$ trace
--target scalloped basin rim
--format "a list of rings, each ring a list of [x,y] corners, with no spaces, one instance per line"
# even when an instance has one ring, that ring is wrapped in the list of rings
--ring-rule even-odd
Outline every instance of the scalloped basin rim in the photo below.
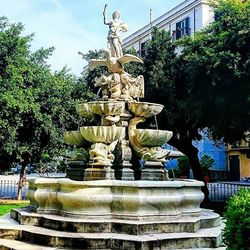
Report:
[[[134,114],[138,116],[144,117],[147,118],[158,115],[163,110],[164,106],[160,104],[147,102],[128,102],[128,109]]]
[[[157,106],[164,107],[164,105],[158,103],[144,102],[129,101],[128,104],[137,104],[135,105],[139,104],[137,105],[142,105]]]
[[[168,130],[153,129],[147,129],[137,128],[134,130],[143,131],[156,131],[160,133],[162,132],[163,133],[171,133],[169,132],[174,133],[172,131]]]
[[[102,143],[109,144],[116,140],[121,139],[123,139],[125,136],[125,129],[124,127],[110,126],[82,126],[84,127],[80,127],[80,132],[84,139],[92,143]]]
[[[97,187],[106,186],[120,186],[131,187],[129,186],[138,187],[174,187],[172,188],[186,186],[195,187],[200,186],[200,187],[204,186],[204,182],[190,179],[183,179],[164,181],[146,181],[138,180],[133,181],[111,180],[107,180],[85,181],[75,181],[67,178],[41,177],[37,178],[33,177],[29,177],[31,178],[27,178],[28,182],[39,184],[68,184],[74,186],[99,186]]]

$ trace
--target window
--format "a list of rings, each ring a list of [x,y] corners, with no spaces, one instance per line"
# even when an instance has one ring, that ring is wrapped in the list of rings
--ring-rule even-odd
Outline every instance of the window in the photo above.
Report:
[[[177,30],[173,31],[173,36],[176,41],[178,39],[185,36],[189,36],[191,32],[190,31],[190,18],[188,17],[183,20],[177,23],[176,24],[176,29]]]
[[[140,57],[145,57],[147,53],[146,49],[146,45],[147,41],[146,42],[142,42],[140,45],[140,55],[139,53]]]

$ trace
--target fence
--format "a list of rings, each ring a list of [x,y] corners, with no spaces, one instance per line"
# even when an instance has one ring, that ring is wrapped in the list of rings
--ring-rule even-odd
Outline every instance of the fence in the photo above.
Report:
[[[0,180],[0,199],[16,199],[17,197],[18,185],[18,181],[14,180]],[[24,183],[22,187],[22,199],[24,200],[28,199],[27,198],[26,194],[28,186],[27,183]]]
[[[234,195],[242,188],[250,188],[250,185],[238,183],[208,183],[209,197],[210,201],[217,202],[226,202],[230,197]]]

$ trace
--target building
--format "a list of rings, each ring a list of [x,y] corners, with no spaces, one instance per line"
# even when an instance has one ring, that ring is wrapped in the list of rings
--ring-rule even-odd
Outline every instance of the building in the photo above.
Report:
[[[228,166],[227,161],[226,145],[224,143],[220,143],[217,145],[215,145],[215,142],[207,137],[205,133],[202,133],[202,138],[200,141],[194,142],[193,143],[194,146],[198,148],[199,153],[198,154],[199,159],[206,155],[212,157],[214,160],[214,165],[210,171],[209,172],[209,176],[210,180],[214,181],[217,180],[228,180],[229,178],[229,174],[227,166]]]
[[[237,143],[230,145],[227,146],[228,164],[229,173],[230,173],[229,179],[232,181],[238,181],[242,179],[244,179],[249,182],[250,178],[250,143],[245,141],[241,141],[240,143]]]
[[[146,42],[150,39],[150,33],[153,26],[163,29],[169,30],[173,38],[174,39],[178,39],[184,36],[191,35],[195,32],[200,30],[214,20],[214,15],[211,9],[208,4],[208,1],[202,0],[186,0],[181,3],[172,9],[168,11],[162,15],[146,25],[123,40],[123,48],[126,49],[135,48],[139,56],[143,57],[145,54],[145,46]]]

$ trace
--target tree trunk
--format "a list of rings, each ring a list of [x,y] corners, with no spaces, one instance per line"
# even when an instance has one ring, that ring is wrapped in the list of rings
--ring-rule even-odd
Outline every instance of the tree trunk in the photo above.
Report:
[[[176,138],[172,138],[174,139],[171,139],[171,145],[175,147],[180,151],[187,156],[190,162],[191,167],[193,172],[194,179],[201,181],[202,181],[206,184],[204,185],[206,186],[202,187],[202,192],[204,193],[205,197],[204,201],[208,201],[209,199],[209,193],[208,189],[207,184],[204,178],[198,156],[198,149],[195,147],[193,145],[191,140],[184,141],[178,140]]]
[[[25,172],[25,168],[26,164],[24,163],[23,162],[21,166],[22,166],[20,173],[18,185],[17,198],[17,200],[22,200],[22,188],[25,183],[26,179]]]

